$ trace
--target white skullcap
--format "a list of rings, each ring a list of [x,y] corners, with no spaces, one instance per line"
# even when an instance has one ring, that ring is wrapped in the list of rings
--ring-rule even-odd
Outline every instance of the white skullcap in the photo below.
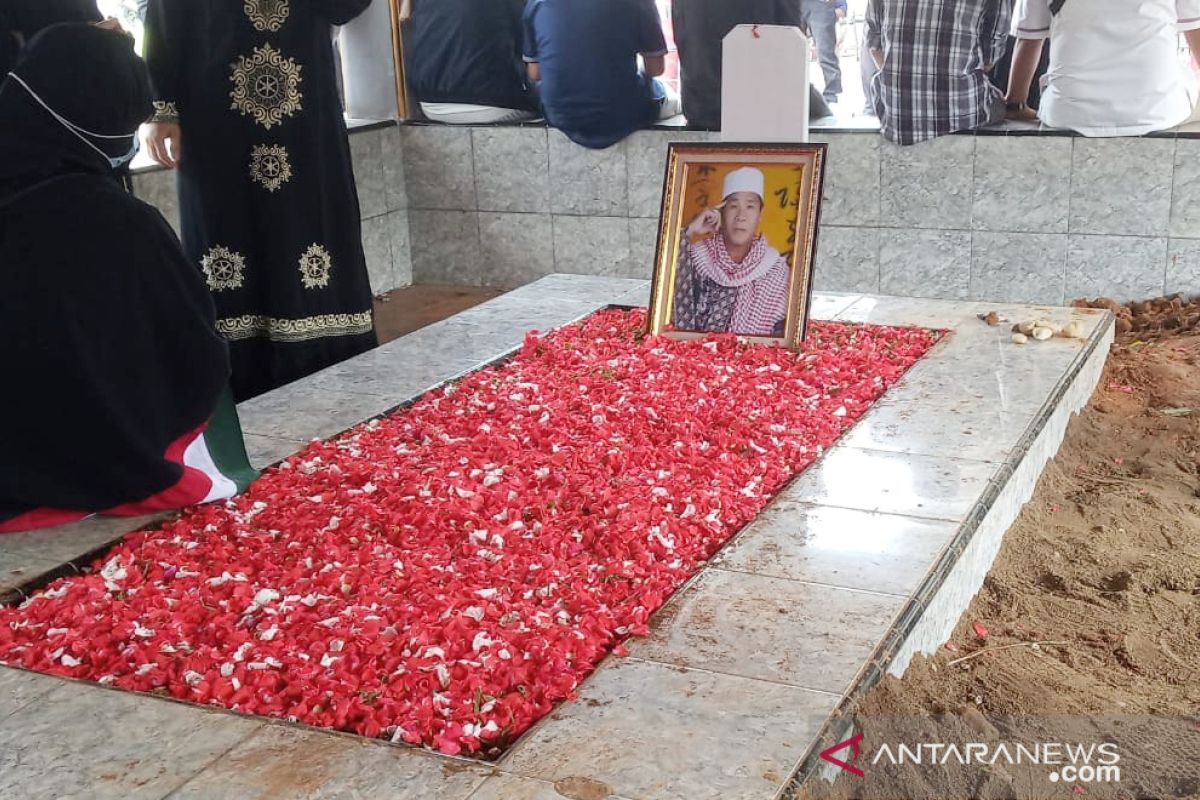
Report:
[[[731,195],[738,192],[750,192],[759,196],[760,200],[764,199],[765,191],[765,177],[761,170],[751,167],[744,167],[733,170],[725,176],[722,199],[726,199]]]

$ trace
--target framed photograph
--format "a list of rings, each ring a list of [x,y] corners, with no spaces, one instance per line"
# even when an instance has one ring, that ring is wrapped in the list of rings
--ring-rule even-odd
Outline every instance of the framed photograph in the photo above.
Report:
[[[798,347],[806,332],[826,151],[825,144],[788,144],[670,143],[649,316],[649,333],[689,338],[715,332],[733,333],[750,340]]]

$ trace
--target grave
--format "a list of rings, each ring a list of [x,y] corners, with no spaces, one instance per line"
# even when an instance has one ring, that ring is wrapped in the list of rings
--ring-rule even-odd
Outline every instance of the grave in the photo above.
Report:
[[[818,769],[819,742],[844,738],[837,711],[886,672],[900,674],[914,654],[939,647],[982,581],[1004,534],[1060,443],[1069,417],[1085,404],[1097,382],[1112,334],[1112,317],[1098,311],[827,294],[814,298],[815,319],[942,328],[951,331],[828,452],[782,492],[652,618],[648,637],[630,639],[628,657],[608,656],[578,689],[579,698],[557,706],[496,761],[487,763],[0,667],[0,795],[189,798],[282,796],[550,800],[564,791],[622,798],[770,798],[789,795]],[[609,305],[643,305],[650,291],[646,281],[555,274],[307,379],[242,405],[242,420],[255,463],[267,465],[298,451],[311,439],[329,437],[515,350],[529,329],[549,330]],[[104,520],[56,530],[0,537],[0,593],[10,602],[52,577],[83,568],[124,533],[150,520]],[[1087,338],[1017,346],[1011,343],[1007,326],[988,327],[977,316],[992,310],[1011,319],[1080,320]]]

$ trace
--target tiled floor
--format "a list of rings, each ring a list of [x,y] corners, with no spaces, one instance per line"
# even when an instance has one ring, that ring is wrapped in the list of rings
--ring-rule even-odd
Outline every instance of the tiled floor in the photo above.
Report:
[[[427,326],[499,296],[503,290],[478,287],[422,285],[393,290],[375,301],[375,322],[380,344],[385,344]]]
[[[1087,343],[1059,340],[1018,349],[1004,330],[979,323],[975,304],[821,294],[814,302],[815,317],[951,328],[954,332],[815,466],[781,492],[777,500],[654,618],[650,636],[631,643],[629,658],[608,658],[579,689],[580,696],[541,721],[492,766],[0,668],[0,797],[342,798],[397,797],[407,800],[556,800],[580,786],[624,800],[702,798],[768,800],[780,792],[874,658],[907,658],[915,647],[928,647],[965,607],[1047,456],[1059,443],[1066,416],[1091,393],[1112,320],[1097,313],[1009,309],[1000,313],[1081,318],[1092,337]],[[559,326],[608,303],[642,304],[649,292],[645,281],[555,275],[431,325],[305,381],[242,404],[241,417],[259,461],[283,457],[312,437],[334,433],[519,345],[526,329]],[[61,563],[115,532],[78,526],[72,531],[0,540],[0,562]]]

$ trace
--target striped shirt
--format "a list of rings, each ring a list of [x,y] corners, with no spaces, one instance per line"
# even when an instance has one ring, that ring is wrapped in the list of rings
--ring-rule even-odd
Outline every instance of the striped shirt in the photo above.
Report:
[[[884,137],[899,144],[911,144],[958,131],[979,128],[1002,114],[1002,93],[989,82],[987,72],[1004,54],[1012,15],[1013,0],[868,0],[868,46],[883,53],[883,66],[876,80],[876,104]]]

